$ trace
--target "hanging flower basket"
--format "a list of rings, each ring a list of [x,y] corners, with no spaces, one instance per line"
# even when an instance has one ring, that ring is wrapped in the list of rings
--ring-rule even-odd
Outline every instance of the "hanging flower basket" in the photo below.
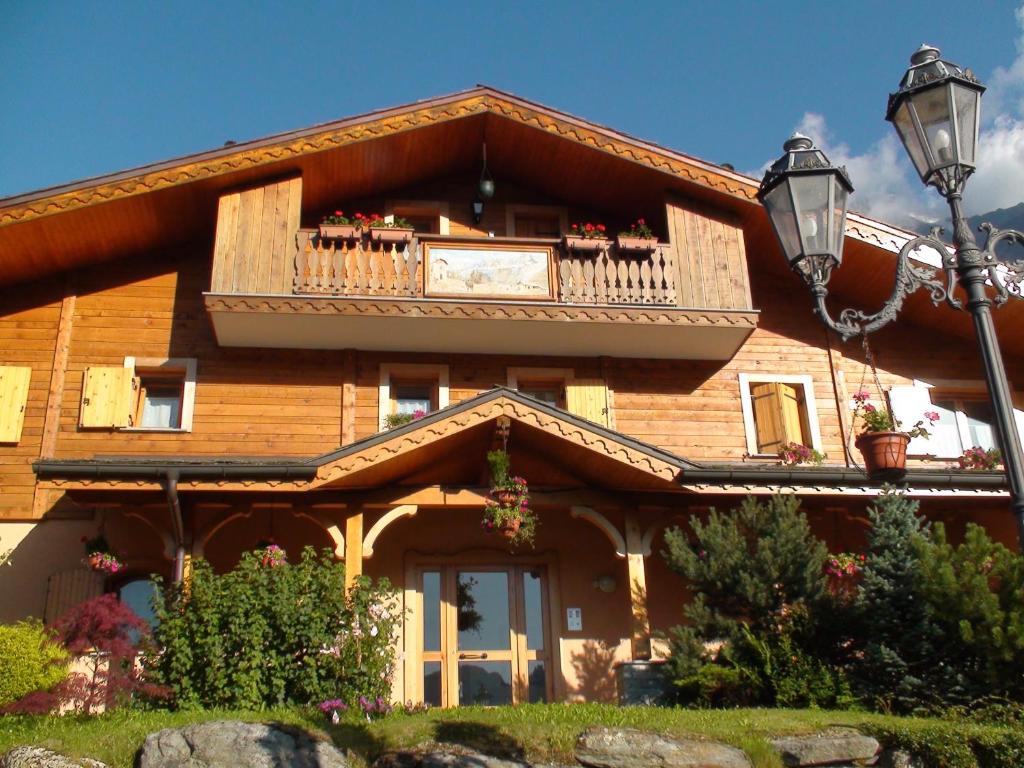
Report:
[[[907,447],[911,436],[902,432],[880,431],[863,433],[857,437],[855,444],[862,454],[866,471],[871,478],[884,479],[893,479],[902,477],[905,472]]]
[[[486,500],[481,527],[488,532],[499,533],[513,544],[532,544],[536,525],[536,517],[529,507],[529,493],[527,481],[523,477],[509,476],[509,458],[507,452],[502,450],[488,452],[487,457],[492,477],[492,488]]]
[[[86,556],[82,561],[93,571],[112,575],[117,573],[124,568],[123,563],[112,553],[104,536],[99,535],[93,538],[83,537],[82,542],[85,546]]]

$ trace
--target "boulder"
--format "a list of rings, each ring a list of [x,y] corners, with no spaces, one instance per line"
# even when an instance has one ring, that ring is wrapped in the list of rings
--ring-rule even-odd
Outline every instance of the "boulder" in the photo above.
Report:
[[[104,763],[88,758],[74,759],[37,746],[22,746],[13,748],[0,757],[0,768],[108,768]]]
[[[496,757],[484,754],[460,745],[446,744],[429,744],[410,750],[403,750],[387,753],[378,758],[373,764],[374,768],[532,768],[531,764],[523,761]]]
[[[851,729],[831,729],[814,734],[776,739],[771,742],[782,758],[784,765],[804,768],[812,766],[846,766],[867,765],[873,761],[880,750],[879,741]]]
[[[886,749],[881,755],[877,764],[878,768],[926,768],[926,764],[924,760],[909,752],[899,749]]]
[[[751,762],[744,752],[734,747],[716,742],[684,739],[672,739],[653,733],[630,729],[616,729],[600,727],[593,727],[581,734],[577,741],[575,755],[578,762],[592,768],[751,768]]]
[[[174,729],[166,729],[149,735],[141,748],[137,765],[141,768],[349,768],[349,763],[343,754],[329,742],[318,740],[306,731],[285,726],[229,721],[215,721]]]

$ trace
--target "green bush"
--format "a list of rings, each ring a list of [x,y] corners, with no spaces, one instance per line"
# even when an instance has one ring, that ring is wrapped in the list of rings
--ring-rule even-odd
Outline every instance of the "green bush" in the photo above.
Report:
[[[274,566],[264,553],[247,553],[234,571],[218,576],[203,560],[195,563],[189,587],[159,591],[154,608],[157,622],[153,637],[160,652],[151,657],[157,681],[171,687],[177,707],[259,708],[292,704],[315,704],[327,699],[341,699],[352,705],[361,697],[389,696],[395,658],[393,635],[401,615],[394,605],[394,593],[384,580],[374,586],[368,578],[361,578],[351,590],[346,590],[344,565],[335,561],[328,550],[319,555],[307,547],[298,563]]]
[[[690,625],[673,629],[669,669],[682,701],[704,705],[739,706],[761,703],[783,706],[842,706],[852,701],[843,674],[831,665],[827,651],[835,646],[833,608],[824,571],[827,549],[813,536],[796,497],[778,495],[763,503],[749,497],[738,508],[722,513],[713,509],[706,523],[692,521],[693,539],[678,527],[667,532],[665,555],[671,568],[687,579],[694,598],[684,611]]]
[[[949,545],[942,524],[936,524],[930,541],[924,547],[921,562],[923,592],[942,637],[941,650],[942,662],[958,670],[960,686],[971,703],[990,696],[1024,703],[1024,557],[991,540],[982,528],[972,524],[968,525],[964,541],[958,546]]]
[[[29,693],[51,689],[66,677],[68,660],[67,654],[38,621],[25,621],[10,625],[0,625],[0,707],[11,704]]]

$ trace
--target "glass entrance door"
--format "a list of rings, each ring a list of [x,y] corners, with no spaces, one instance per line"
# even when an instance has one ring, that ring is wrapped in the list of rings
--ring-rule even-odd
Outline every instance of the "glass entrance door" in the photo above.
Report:
[[[420,571],[422,646],[422,695],[425,702],[438,706],[511,704],[526,701],[545,701],[549,699],[550,671],[546,621],[546,584],[543,569],[528,567],[447,567],[425,568]]]

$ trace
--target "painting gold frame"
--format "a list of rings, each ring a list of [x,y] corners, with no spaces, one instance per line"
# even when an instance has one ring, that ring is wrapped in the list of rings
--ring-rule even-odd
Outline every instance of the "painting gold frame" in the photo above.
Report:
[[[425,242],[423,246],[423,262],[424,296],[434,298],[448,298],[529,301],[555,301],[555,276],[554,249],[551,245],[537,243],[481,242],[463,243],[441,242]],[[494,291],[477,293],[469,290],[459,291],[440,289],[432,284],[433,275],[431,265],[432,259],[439,258],[441,253],[450,253],[454,251],[485,253],[503,252],[513,256],[518,253],[527,254],[544,254],[546,292],[521,293]]]

